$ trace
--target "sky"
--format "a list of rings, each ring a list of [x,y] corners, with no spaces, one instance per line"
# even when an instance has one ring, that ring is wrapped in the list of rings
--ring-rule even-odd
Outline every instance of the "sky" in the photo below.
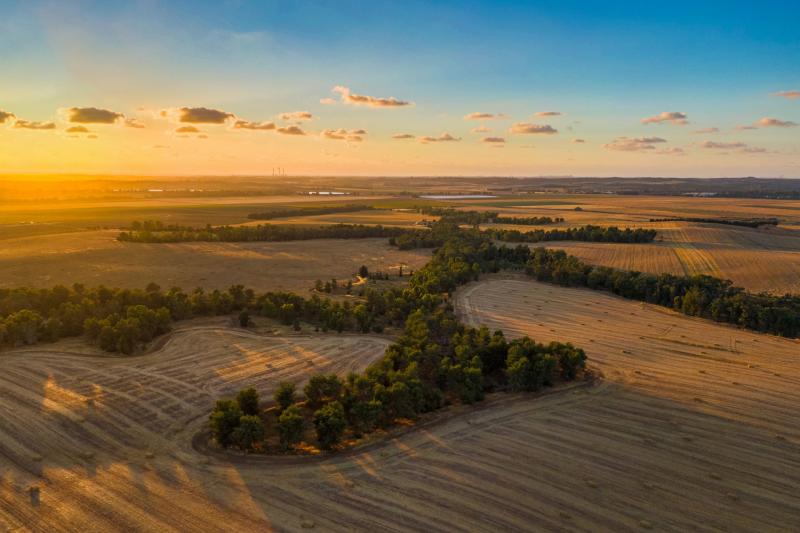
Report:
[[[288,175],[465,176],[739,176],[800,177],[800,1],[747,2],[481,1],[200,1],[0,1],[0,173],[61,173],[155,175],[270,175],[278,167]]]

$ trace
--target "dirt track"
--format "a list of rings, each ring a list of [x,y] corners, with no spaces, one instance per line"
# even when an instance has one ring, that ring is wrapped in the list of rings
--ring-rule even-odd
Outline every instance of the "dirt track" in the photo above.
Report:
[[[267,338],[227,329],[201,328],[178,334],[159,351],[137,359],[114,359],[28,350],[0,354],[5,372],[0,377],[0,473],[0,525],[38,530],[144,530],[155,531],[264,530],[412,530],[423,531],[549,530],[786,531],[800,528],[800,429],[796,416],[800,400],[798,342],[747,333],[586,290],[556,288],[526,280],[493,279],[466,287],[457,294],[458,309],[472,322],[503,328],[511,336],[529,333],[539,340],[564,339],[586,346],[593,365],[605,374],[604,383],[535,399],[512,397],[481,409],[462,409],[447,421],[409,433],[359,454],[300,465],[251,464],[204,456],[191,449],[191,437],[202,422],[214,397],[254,381],[264,393],[285,376],[301,379],[313,371],[359,368],[383,352],[384,339],[353,336]],[[33,505],[26,490],[32,483],[41,487],[41,503]]]

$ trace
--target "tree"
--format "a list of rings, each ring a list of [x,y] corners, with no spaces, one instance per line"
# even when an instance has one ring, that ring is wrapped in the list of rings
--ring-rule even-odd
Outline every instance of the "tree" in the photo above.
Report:
[[[242,389],[237,396],[237,403],[244,415],[258,415],[259,411],[259,394],[254,388],[250,387],[251,388]]]
[[[273,397],[278,406],[279,411],[282,412],[295,402],[296,385],[291,382],[281,382],[275,392]]]
[[[300,441],[302,437],[304,426],[304,420],[300,407],[296,405],[290,405],[282,412],[278,419],[278,428],[281,446],[285,450],[291,449],[294,445]]]
[[[314,423],[317,433],[317,438],[321,447],[326,450],[331,449],[340,442],[346,426],[346,421],[343,407],[339,401],[333,401],[326,404],[314,413]]]
[[[240,448],[246,451],[252,450],[255,444],[263,440],[265,432],[263,422],[259,416],[251,415],[245,415],[240,417],[238,425],[233,432],[232,439]]]
[[[238,320],[241,328],[246,328],[249,326],[251,321],[249,313],[247,310],[242,310],[239,314],[238,316]]]
[[[365,265],[361,265],[358,270],[358,276],[362,278],[367,278],[369,275],[369,271],[367,266]]]
[[[312,409],[317,408],[327,402],[338,400],[342,390],[342,381],[334,374],[325,375],[319,374],[311,377],[304,389],[304,393]]]
[[[226,448],[233,443],[233,435],[240,422],[240,420],[243,414],[237,402],[233,400],[218,400],[210,416],[209,425],[213,436],[220,445]]]

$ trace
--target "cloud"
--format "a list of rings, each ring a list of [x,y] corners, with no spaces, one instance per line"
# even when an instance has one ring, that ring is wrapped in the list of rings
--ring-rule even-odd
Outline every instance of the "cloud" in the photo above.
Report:
[[[335,86],[331,91],[339,93],[343,103],[354,105],[362,105],[372,107],[401,107],[414,105],[411,102],[400,100],[394,97],[376,97],[364,95],[360,95],[352,93],[349,88],[341,86]]]
[[[352,130],[348,130],[341,128],[339,129],[329,129],[321,132],[321,136],[327,139],[336,140],[346,140],[356,142],[360,142],[364,139],[361,136],[367,133],[364,129]]]
[[[67,118],[68,122],[72,123],[93,124],[113,124],[120,120],[124,119],[124,114],[100,108],[90,107],[80,108],[76,107],[72,107],[65,110],[60,110]]]
[[[603,147],[609,150],[634,152],[637,151],[644,151],[655,150],[654,144],[667,142],[665,139],[658,137],[641,137],[637,138],[617,137],[610,143],[602,145]]]
[[[54,122],[44,122],[28,121],[19,119],[14,123],[13,127],[19,129],[42,130],[53,130],[57,128]]]
[[[124,124],[127,127],[139,129],[146,128],[145,124],[142,123],[136,119],[132,118],[127,118],[129,119],[125,119]]]
[[[684,125],[688,124],[687,115],[682,112],[662,112],[657,115],[641,119],[641,124],[664,123],[671,123],[677,125]]]
[[[754,125],[738,125],[733,129],[737,131],[754,130],[758,129],[758,127]]]
[[[230,119],[235,118],[234,114],[220,110],[202,107],[197,107],[193,108],[187,107],[176,108],[178,109],[166,110],[162,110],[159,114],[163,117],[174,116],[178,122],[184,123],[207,124],[224,124]]]
[[[313,117],[311,113],[307,111],[297,111],[291,112],[283,113],[279,115],[280,119],[285,121],[298,120],[311,120]]]
[[[337,101],[333,98],[327,97],[325,98],[320,98],[319,102],[324,105],[335,105]]]
[[[295,125],[286,126],[282,127],[276,129],[277,132],[286,135],[296,135],[301,136],[307,134],[301,128]]]
[[[586,142],[584,139],[580,138],[574,138],[570,141],[574,144],[582,144]]]
[[[419,141],[423,144],[442,142],[456,142],[461,141],[461,137],[455,137],[450,134],[446,132],[437,137],[427,136],[419,137]]]
[[[464,116],[464,120],[485,120],[504,119],[509,117],[504,113],[495,113],[477,112],[473,112]]]
[[[800,90],[790,90],[786,91],[781,91],[773,94],[777,96],[789,99],[796,99],[800,98]]]
[[[654,153],[661,155],[666,155],[681,156],[686,155],[684,149],[677,147],[673,147],[671,148],[667,148],[655,151]]]
[[[550,125],[540,125],[529,123],[514,123],[509,131],[514,134],[556,134],[559,132]]]
[[[11,120],[16,118],[16,116],[12,113],[1,110],[0,111],[0,124],[4,124],[7,120]]]
[[[95,134],[91,134],[87,136],[87,139],[98,139],[98,136]]]
[[[699,144],[700,147],[706,149],[732,149],[745,148],[748,146],[744,143],[740,142],[716,142],[707,140],[700,143]]]
[[[759,147],[745,147],[737,150],[737,152],[742,153],[748,154],[761,153],[766,153],[770,152],[765,148]]]
[[[757,121],[757,124],[763,127],[793,127],[798,126],[796,122],[789,121],[785,121],[770,117],[764,117]]]
[[[482,139],[482,142],[487,143],[504,143],[506,142],[505,138],[499,137],[486,137]]]
[[[697,130],[690,132],[693,134],[709,134],[718,133],[719,129],[716,127],[707,127],[709,128],[705,128]]]
[[[272,122],[253,122],[242,120],[236,120],[232,125],[232,129],[249,130],[261,130],[263,131],[276,129],[276,125]]]
[[[414,135],[406,133],[397,133],[392,136],[393,139],[399,139],[397,140],[406,139],[414,139],[415,137]]]
[[[488,133],[492,131],[492,129],[484,125],[482,125],[469,130],[473,133]]]
[[[201,132],[197,127],[193,126],[184,126],[176,128],[174,132],[180,134],[197,133],[201,133]]]
[[[73,126],[66,129],[67,134],[68,133],[90,133],[90,129],[89,131],[85,126]]]
[[[563,115],[563,113],[558,111],[540,111],[542,112],[537,112],[533,114],[533,116],[538,117],[559,116]]]

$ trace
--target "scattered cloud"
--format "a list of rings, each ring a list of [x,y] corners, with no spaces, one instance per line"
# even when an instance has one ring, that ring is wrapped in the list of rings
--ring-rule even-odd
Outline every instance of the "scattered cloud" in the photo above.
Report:
[[[343,103],[354,105],[362,105],[372,107],[401,107],[414,105],[412,102],[400,100],[394,97],[377,97],[365,95],[359,95],[351,92],[349,88],[341,86],[335,86],[331,91],[339,93]]]
[[[87,139],[98,139],[98,135],[94,134],[91,134],[87,136]]]
[[[53,130],[57,128],[54,122],[44,122],[30,121],[18,119],[14,124],[13,127],[19,129],[42,130]]]
[[[796,99],[800,98],[800,90],[790,90],[786,91],[781,91],[773,94],[777,96],[789,99]]]
[[[705,128],[697,130],[690,132],[693,134],[709,134],[718,133],[719,129],[716,127],[707,127],[709,128]]]
[[[574,138],[570,141],[574,144],[582,144],[586,142],[584,139],[580,138]]]
[[[68,122],[72,123],[93,124],[113,124],[120,120],[124,120],[124,114],[109,110],[92,107],[86,107],[82,108],[74,107],[64,109],[59,111],[66,116]]]
[[[538,117],[560,116],[564,114],[564,113],[557,111],[541,111],[533,114],[533,116]]]
[[[286,126],[282,127],[276,129],[277,132],[286,135],[295,135],[299,136],[306,135],[305,131],[304,131],[299,127],[295,125]]]
[[[556,134],[559,132],[550,125],[540,125],[529,123],[514,123],[509,131],[514,134]]]
[[[236,116],[232,113],[230,113],[220,110],[202,107],[183,107],[169,110],[161,110],[160,115],[165,118],[172,116],[176,118],[178,122],[184,123],[207,124],[223,124]]]
[[[171,147],[167,145],[157,144],[152,146],[153,149],[168,149]]]
[[[677,125],[686,125],[688,122],[686,113],[680,112],[662,112],[657,115],[641,119],[641,124],[651,124],[656,123],[660,124],[667,123],[671,123]]]
[[[280,119],[285,121],[300,120],[311,120],[313,117],[311,113],[307,111],[297,111],[291,112],[283,113],[279,115]]]
[[[485,120],[504,119],[509,117],[504,113],[495,113],[477,112],[473,112],[464,116],[464,120]]]
[[[399,133],[393,135],[392,138],[395,139],[401,140],[406,139],[414,139],[415,137],[414,135],[406,133]]]
[[[236,120],[232,125],[232,129],[249,130],[272,130],[276,129],[276,125],[272,122],[252,122],[244,120]]]
[[[667,148],[658,150],[653,153],[661,155],[665,155],[680,156],[687,155],[683,148],[677,147]]]
[[[90,129],[89,131],[85,126],[73,126],[66,129],[66,132],[69,133],[75,134],[80,133],[90,133]]]
[[[142,129],[146,127],[145,124],[144,124],[136,119],[132,118],[127,118],[129,119],[125,119],[124,124],[127,127],[139,129]]]
[[[329,129],[321,132],[321,136],[327,139],[336,140],[345,140],[355,142],[359,142],[363,140],[361,136],[367,133],[364,129],[350,130],[341,128],[339,129]]]
[[[736,131],[754,130],[758,129],[758,127],[754,125],[738,125],[733,129]]]
[[[180,134],[197,133],[201,133],[201,132],[197,127],[193,126],[184,126],[176,128],[174,132]]]
[[[471,133],[488,133],[492,131],[492,129],[484,125],[483,125],[470,129]]]
[[[325,98],[320,98],[319,102],[324,105],[335,105],[337,101],[333,98],[327,97]]]
[[[482,139],[482,142],[487,143],[504,143],[506,142],[505,138],[499,137],[486,137]]]
[[[757,125],[764,127],[793,127],[797,126],[797,122],[778,120],[780,119],[769,117],[764,117],[757,121]]]
[[[628,151],[630,152],[655,150],[655,144],[667,142],[665,139],[658,137],[640,137],[636,138],[622,137],[617,137],[610,143],[602,145],[604,148],[617,151]]]
[[[437,137],[427,136],[419,137],[419,141],[423,144],[433,143],[440,142],[454,142],[461,141],[461,137],[455,137],[450,134],[446,132]]]
[[[4,124],[7,120],[11,120],[16,118],[16,116],[12,113],[1,110],[0,111],[0,124]]]
[[[716,142],[707,140],[700,143],[699,144],[700,147],[706,149],[734,149],[745,148],[748,146],[744,143],[740,142]]]

